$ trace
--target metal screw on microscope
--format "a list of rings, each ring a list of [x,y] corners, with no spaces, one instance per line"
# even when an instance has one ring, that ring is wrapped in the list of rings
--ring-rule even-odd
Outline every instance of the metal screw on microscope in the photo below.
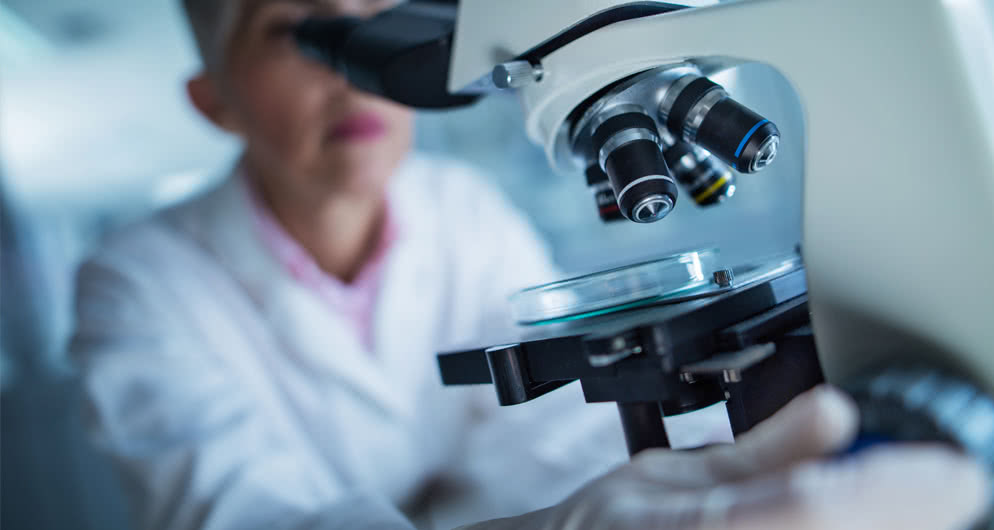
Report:
[[[539,82],[544,77],[544,71],[541,65],[534,65],[527,61],[511,61],[497,65],[492,72],[492,79],[495,86],[501,89],[507,89],[518,88]]]
[[[696,382],[696,378],[692,373],[688,372],[684,372],[680,374],[680,380],[685,383],[691,384]]]
[[[721,287],[730,287],[734,279],[734,275],[731,269],[722,269],[714,272],[713,275],[714,282]]]
[[[726,383],[736,383],[741,381],[741,375],[740,371],[733,369],[723,370],[723,378]]]

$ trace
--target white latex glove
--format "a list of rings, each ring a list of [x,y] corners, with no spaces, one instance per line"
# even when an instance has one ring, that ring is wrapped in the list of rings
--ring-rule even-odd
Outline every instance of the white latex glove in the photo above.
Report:
[[[648,529],[796,530],[801,529],[963,529],[980,517],[986,509],[990,485],[984,472],[974,461],[950,449],[934,445],[894,445],[871,448],[851,456],[837,458],[829,456],[852,443],[859,418],[854,404],[841,392],[826,386],[806,392],[733,444],[692,451],[647,450],[614,472],[595,480],[558,505],[517,517],[486,522],[462,528],[475,530]]]

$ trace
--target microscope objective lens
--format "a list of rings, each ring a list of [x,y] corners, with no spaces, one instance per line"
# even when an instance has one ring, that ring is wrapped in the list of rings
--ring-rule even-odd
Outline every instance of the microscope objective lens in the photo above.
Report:
[[[733,194],[735,190],[735,178],[730,168],[718,160],[706,151],[683,141],[675,141],[668,135],[664,135],[664,145],[668,145],[664,151],[664,156],[676,179],[681,186],[693,199],[698,206],[710,206],[718,204]]]
[[[664,104],[670,106],[659,109],[666,121],[666,127],[673,136],[704,148],[739,172],[750,173],[758,171],[769,165],[776,156],[779,143],[779,132],[775,124],[729,97],[722,87],[705,77],[689,74],[675,81],[671,90],[678,91],[676,95],[667,98]]]
[[[675,205],[678,194],[677,184],[671,175],[662,152],[656,122],[642,110],[626,108],[618,112],[606,111],[593,134],[593,144],[598,158],[596,164],[607,176],[621,213],[626,218],[634,222],[645,223],[658,221],[667,215]]]

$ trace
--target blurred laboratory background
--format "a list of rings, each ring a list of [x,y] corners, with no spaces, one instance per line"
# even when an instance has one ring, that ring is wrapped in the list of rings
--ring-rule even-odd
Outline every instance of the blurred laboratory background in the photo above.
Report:
[[[71,310],[75,269],[108,231],[208,189],[227,173],[239,151],[238,143],[201,121],[185,98],[184,82],[199,64],[177,0],[3,0],[0,5],[0,211],[2,218],[2,269],[0,309],[2,408],[2,501],[0,526],[7,530],[65,528],[109,530],[128,526],[121,490],[106,462],[87,445],[72,370],[63,352],[73,324]],[[779,124],[783,138],[779,160],[761,174],[738,176],[736,195],[719,208],[699,209],[685,196],[666,220],[646,226],[627,222],[602,225],[582,175],[560,175],[549,170],[542,151],[527,140],[514,94],[492,96],[465,110],[419,116],[416,143],[420,151],[467,160],[491,178],[536,223],[565,271],[584,272],[695,247],[718,246],[727,262],[743,262],[793,247],[800,239],[800,175],[803,153],[803,126],[798,103],[786,80],[762,65],[750,65],[725,78],[734,96]]]

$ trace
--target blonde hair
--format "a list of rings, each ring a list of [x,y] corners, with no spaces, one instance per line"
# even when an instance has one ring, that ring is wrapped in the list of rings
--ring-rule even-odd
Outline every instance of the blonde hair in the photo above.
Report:
[[[243,0],[183,0],[182,4],[205,68],[210,71],[217,71],[223,68],[228,51],[228,47],[234,35],[244,2]]]

